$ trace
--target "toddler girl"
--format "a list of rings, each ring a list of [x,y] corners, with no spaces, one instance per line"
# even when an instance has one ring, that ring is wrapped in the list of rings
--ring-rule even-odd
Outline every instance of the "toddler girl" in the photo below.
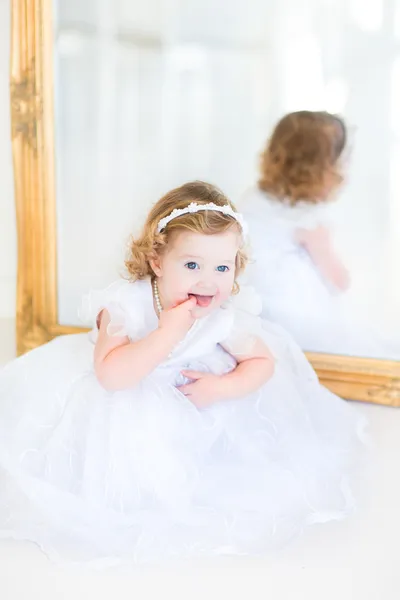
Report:
[[[85,334],[63,336],[11,362],[0,374],[0,535],[34,541],[53,559],[109,565],[117,561],[147,561],[187,555],[231,553],[260,553],[287,541],[309,525],[342,518],[355,507],[347,480],[358,452],[361,420],[352,407],[319,385],[318,379],[300,350],[279,328],[259,319],[260,301],[250,289],[239,290],[237,279],[247,264],[245,250],[246,223],[222,192],[207,183],[192,182],[170,192],[152,207],[140,237],[132,241],[126,266],[130,277],[85,298],[84,313],[93,323],[94,345]]]

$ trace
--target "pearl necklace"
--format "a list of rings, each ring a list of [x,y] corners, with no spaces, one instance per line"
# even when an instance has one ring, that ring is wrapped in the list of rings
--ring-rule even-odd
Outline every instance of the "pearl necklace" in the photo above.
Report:
[[[160,315],[163,310],[163,309],[160,298],[158,286],[156,279],[154,279],[153,282],[153,290],[155,302],[157,309],[159,317]]]

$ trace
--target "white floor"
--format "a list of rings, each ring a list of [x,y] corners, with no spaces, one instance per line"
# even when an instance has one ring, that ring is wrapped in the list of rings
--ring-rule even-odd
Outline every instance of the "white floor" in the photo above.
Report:
[[[137,570],[118,569],[105,572],[71,572],[53,567],[35,546],[25,543],[0,541],[0,599],[5,600],[34,600],[127,599],[144,600],[161,598],[215,600],[241,599],[254,600],[400,600],[399,548],[400,542],[400,410],[360,404],[359,409],[369,418],[376,462],[370,500],[355,517],[345,522],[326,525],[312,531],[274,558],[257,559],[249,558],[225,558],[198,562],[172,568],[152,568]],[[0,323],[0,363],[13,356],[14,351],[12,323]]]

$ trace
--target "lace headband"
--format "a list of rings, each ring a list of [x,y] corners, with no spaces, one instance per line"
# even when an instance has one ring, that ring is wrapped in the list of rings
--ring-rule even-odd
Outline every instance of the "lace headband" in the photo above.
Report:
[[[246,236],[248,231],[247,225],[242,215],[234,211],[230,205],[216,205],[215,203],[199,204],[192,202],[187,207],[180,209],[174,209],[170,214],[163,218],[158,223],[157,230],[159,233],[163,231],[170,221],[185,214],[194,213],[210,210],[222,213],[231,217],[238,222],[242,230],[243,235]]]

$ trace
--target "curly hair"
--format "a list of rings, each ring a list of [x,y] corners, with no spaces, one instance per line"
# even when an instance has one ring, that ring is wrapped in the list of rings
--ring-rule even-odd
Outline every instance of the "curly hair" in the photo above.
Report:
[[[345,122],[339,117],[326,112],[299,111],[288,114],[282,118],[275,128],[271,137],[261,156],[259,188],[279,200],[284,200],[294,205],[300,201],[315,203],[326,200],[339,187],[343,180],[341,169],[340,158],[347,142],[347,132]]]
[[[130,279],[134,280],[143,279],[147,277],[155,277],[151,264],[152,260],[159,256],[165,251],[172,236],[178,232],[183,230],[210,235],[221,233],[235,227],[241,233],[240,225],[233,217],[216,211],[208,210],[195,213],[188,213],[173,219],[160,233],[157,229],[159,221],[170,214],[175,209],[181,209],[186,207],[192,202],[199,204],[213,203],[220,206],[229,204],[236,212],[235,207],[221,191],[211,184],[200,181],[193,181],[185,184],[169,192],[154,205],[147,218],[140,236],[130,240],[127,259],[125,263]],[[244,269],[248,260],[245,250],[242,246],[238,252],[236,258],[235,283],[233,293],[237,293],[239,289],[236,279]]]

